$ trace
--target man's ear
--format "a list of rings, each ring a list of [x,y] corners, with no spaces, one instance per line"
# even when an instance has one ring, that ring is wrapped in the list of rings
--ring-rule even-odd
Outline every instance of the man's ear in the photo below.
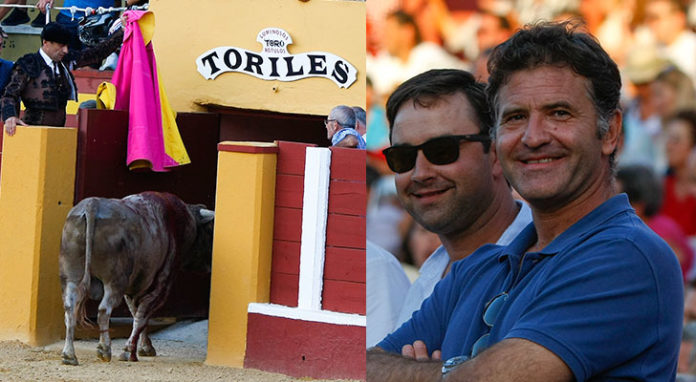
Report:
[[[602,153],[607,156],[608,156],[617,151],[619,144],[622,132],[622,113],[620,110],[616,110],[612,116],[609,121],[609,128],[607,132],[602,139]]]
[[[496,142],[493,140],[491,140],[489,148],[489,158],[491,165],[491,172],[494,177],[503,177],[502,167],[498,159],[496,149]]]

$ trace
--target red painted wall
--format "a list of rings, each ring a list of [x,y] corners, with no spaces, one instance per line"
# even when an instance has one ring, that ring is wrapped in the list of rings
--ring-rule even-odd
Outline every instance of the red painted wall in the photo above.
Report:
[[[249,314],[248,320],[246,357],[244,367],[282,373],[296,377],[304,377],[338,379],[365,379],[365,327],[328,324],[289,319],[258,314]]]
[[[331,170],[330,180],[324,277],[324,286],[322,298],[322,307],[326,310],[349,313],[365,314],[365,248],[366,236],[365,232],[366,212],[366,193],[365,174],[366,152],[362,150],[332,147]]]
[[[271,277],[270,303],[296,307],[298,298],[299,272],[304,178],[305,158],[306,148],[316,146],[311,144],[279,141],[278,146],[278,154],[276,176],[276,191],[274,225],[274,232]]]
[[[332,152],[327,229],[327,235],[322,304],[324,309],[339,312],[365,314],[365,227],[366,205],[365,170],[366,155],[364,150],[340,148],[331,148]],[[273,254],[271,280],[271,303],[294,307],[297,306],[300,256],[305,150],[312,145],[290,142],[279,142],[276,193]]]
[[[218,115],[208,113],[178,113],[176,120],[182,139],[191,159],[191,163],[174,169],[165,173],[157,173],[149,171],[132,171],[127,168],[126,162],[128,127],[128,113],[124,111],[81,109],[79,113],[78,151],[77,155],[75,204],[86,197],[95,196],[120,198],[128,195],[148,190],[172,192],[190,204],[201,203],[214,210],[217,164],[217,147],[219,136]]]

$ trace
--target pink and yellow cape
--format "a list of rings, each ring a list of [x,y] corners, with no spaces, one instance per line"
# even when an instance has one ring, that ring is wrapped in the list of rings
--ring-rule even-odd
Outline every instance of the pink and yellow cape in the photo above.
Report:
[[[119,57],[117,67],[111,80],[115,88],[114,110],[129,110],[129,129],[127,153],[127,163],[130,169],[148,168],[154,171],[168,171],[169,168],[191,163],[178,130],[175,119],[175,115],[170,106],[158,74],[155,57],[151,40],[154,32],[154,13],[147,11],[126,11],[128,20],[124,28],[124,40]],[[109,86],[103,84],[98,99],[111,97],[102,97],[103,91],[114,92]]]

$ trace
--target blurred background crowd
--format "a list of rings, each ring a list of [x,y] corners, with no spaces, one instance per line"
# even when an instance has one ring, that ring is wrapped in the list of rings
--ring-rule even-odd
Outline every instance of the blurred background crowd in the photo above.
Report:
[[[426,70],[437,68],[459,68],[472,72],[482,83],[487,80],[486,62],[491,49],[508,38],[521,26],[540,20],[575,20],[581,28],[594,36],[618,64],[623,80],[622,105],[624,114],[622,147],[618,156],[617,187],[628,194],[632,204],[641,218],[670,244],[680,261],[686,286],[695,280],[694,254],[696,240],[696,2],[685,0],[382,0],[367,2],[367,64],[368,86],[367,102],[368,198],[367,238],[397,256],[413,281],[420,266],[439,244],[437,236],[420,227],[401,207],[395,193],[393,177],[380,151],[389,145],[388,126],[385,115],[385,103],[391,91],[403,81]],[[686,373],[694,370],[689,343],[679,370]],[[696,307],[687,303],[687,317],[696,318]],[[689,326],[684,337],[690,340]]]

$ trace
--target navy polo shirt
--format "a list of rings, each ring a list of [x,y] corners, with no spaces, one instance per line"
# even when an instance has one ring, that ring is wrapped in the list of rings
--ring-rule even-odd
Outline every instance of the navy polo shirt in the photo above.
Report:
[[[388,351],[399,353],[403,345],[422,339],[430,351],[441,349],[443,360],[459,355],[470,355],[473,343],[490,330],[490,345],[508,338],[524,338],[545,347],[561,358],[573,372],[577,381],[594,380],[630,379],[646,381],[669,381],[675,379],[683,316],[683,286],[678,260],[667,244],[640,220],[631,207],[624,193],[608,200],[566,230],[541,251],[525,253],[537,240],[533,224],[528,225],[508,246],[485,245],[468,257],[453,264],[451,271],[436,287],[433,293],[413,316],[396,331],[377,345]],[[482,316],[485,304],[503,291],[510,295],[491,329],[483,321]]]

